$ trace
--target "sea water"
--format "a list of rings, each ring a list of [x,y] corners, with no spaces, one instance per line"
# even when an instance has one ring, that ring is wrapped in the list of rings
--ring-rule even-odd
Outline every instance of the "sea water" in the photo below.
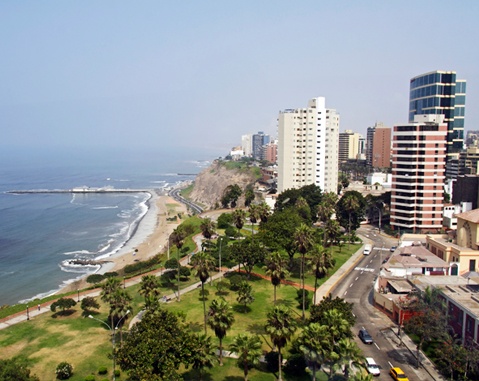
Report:
[[[20,194],[8,193],[15,190],[68,189],[79,187],[107,187],[121,189],[164,189],[188,180],[194,180],[194,175],[207,165],[209,161],[205,154],[190,152],[186,155],[159,153],[133,155],[128,158],[123,152],[73,157],[52,153],[46,157],[18,156],[15,160],[10,157],[0,157],[0,305],[10,305],[51,294],[66,284],[86,274],[96,272],[98,267],[76,265],[70,261],[77,259],[85,260],[106,257],[119,249],[129,240],[137,225],[147,210],[149,193],[52,193]]]

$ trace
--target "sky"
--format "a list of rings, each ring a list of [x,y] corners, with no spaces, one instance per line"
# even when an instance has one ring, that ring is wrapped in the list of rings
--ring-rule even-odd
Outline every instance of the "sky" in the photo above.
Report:
[[[409,80],[414,76],[434,70],[455,70],[458,78],[467,80],[466,113],[465,130],[479,130],[479,2],[471,0],[456,2],[438,0],[402,1],[213,1],[48,1],[0,1],[0,150],[22,151],[73,149],[155,150],[173,146],[182,149],[201,149],[227,153],[232,147],[240,144],[242,135],[261,131],[276,137],[278,112],[285,109],[306,107],[309,99],[320,96],[326,97],[326,106],[337,110],[341,115],[340,132],[349,129],[365,134],[367,128],[380,121],[390,126],[408,121]]]

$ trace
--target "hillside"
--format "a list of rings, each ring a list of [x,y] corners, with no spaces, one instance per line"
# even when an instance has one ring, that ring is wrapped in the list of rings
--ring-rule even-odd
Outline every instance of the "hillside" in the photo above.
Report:
[[[260,172],[259,168],[238,162],[234,162],[214,161],[212,165],[201,172],[195,179],[193,189],[188,198],[195,202],[204,206],[205,210],[214,209],[216,205],[221,205],[221,199],[224,190],[227,186],[236,184],[244,191],[248,185],[254,185],[256,181],[260,178]],[[239,198],[238,206],[244,206],[244,197]]]

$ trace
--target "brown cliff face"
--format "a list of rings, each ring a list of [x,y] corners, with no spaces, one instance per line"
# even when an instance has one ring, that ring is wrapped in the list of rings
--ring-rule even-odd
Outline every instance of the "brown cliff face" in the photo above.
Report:
[[[221,200],[224,191],[227,186],[237,184],[243,192],[243,194],[238,201],[238,207],[244,207],[244,194],[245,190],[248,185],[254,185],[258,178],[258,169],[255,167],[229,168],[231,166],[226,163],[215,160],[212,165],[198,174],[195,180],[193,189],[188,198],[202,205],[205,210],[212,209],[216,207],[221,207]]]

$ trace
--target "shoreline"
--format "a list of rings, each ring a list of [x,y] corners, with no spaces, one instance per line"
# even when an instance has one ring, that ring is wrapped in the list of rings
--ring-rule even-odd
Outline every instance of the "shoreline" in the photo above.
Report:
[[[100,256],[94,259],[99,262],[100,268],[94,273],[101,274],[108,272],[119,271],[127,265],[144,260],[164,251],[167,246],[168,238],[171,233],[182,221],[172,222],[167,220],[168,216],[187,212],[186,206],[166,194],[159,194],[156,189],[149,192],[151,196],[146,202],[147,210],[133,229],[131,236],[118,251],[107,256]],[[89,274],[82,277],[62,286],[53,294],[58,294],[80,290],[91,286],[85,281]]]

